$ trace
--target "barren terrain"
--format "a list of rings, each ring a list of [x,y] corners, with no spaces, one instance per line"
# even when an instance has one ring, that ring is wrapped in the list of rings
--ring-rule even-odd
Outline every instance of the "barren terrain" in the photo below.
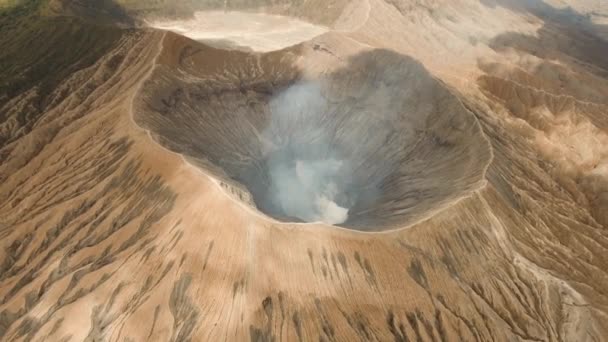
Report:
[[[151,1],[27,0],[0,2],[0,214],[0,341],[608,341],[608,58],[608,8],[604,1],[480,0],[243,1]]]

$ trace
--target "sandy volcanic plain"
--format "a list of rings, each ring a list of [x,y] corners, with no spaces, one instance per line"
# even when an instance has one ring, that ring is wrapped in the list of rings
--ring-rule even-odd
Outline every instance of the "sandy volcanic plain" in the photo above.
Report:
[[[200,1],[0,1],[0,216],[0,341],[608,341],[608,4],[599,0],[506,0]]]
[[[158,29],[171,31],[198,41],[211,45],[215,43],[222,47],[221,43],[228,44],[225,48],[235,49],[239,47],[256,51],[266,52],[281,49],[307,41],[328,31],[325,27],[308,23],[291,17],[258,13],[226,11],[203,11],[194,13],[192,18],[168,20],[153,20],[148,25]]]

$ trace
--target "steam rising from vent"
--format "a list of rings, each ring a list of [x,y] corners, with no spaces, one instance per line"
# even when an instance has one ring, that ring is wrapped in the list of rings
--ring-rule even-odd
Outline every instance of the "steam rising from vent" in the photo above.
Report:
[[[295,217],[307,222],[321,221],[331,224],[339,224],[345,222],[348,216],[348,209],[342,207],[336,203],[339,190],[335,181],[339,176],[340,169],[343,163],[333,159],[325,160],[303,160],[287,161],[273,165],[270,171],[271,182],[271,190],[270,195],[276,206],[280,207],[286,215]]]
[[[271,122],[264,135],[268,141],[272,141],[271,154],[268,159],[269,177],[270,188],[268,194],[272,206],[282,211],[284,215],[307,222],[324,222],[330,224],[342,224],[348,219],[348,206],[353,204],[353,199],[348,197],[344,191],[347,186],[349,163],[330,143],[330,138],[336,132],[327,132],[328,127],[323,127],[323,119],[328,109],[327,100],[323,97],[320,85],[316,83],[302,82],[293,85],[270,100]]]

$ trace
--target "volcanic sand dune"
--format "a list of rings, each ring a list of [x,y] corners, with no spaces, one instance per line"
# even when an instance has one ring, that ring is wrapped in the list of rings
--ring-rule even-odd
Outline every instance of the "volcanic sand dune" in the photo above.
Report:
[[[605,341],[608,304],[607,160],[605,147],[608,82],[605,71],[603,28],[581,0],[568,9],[540,1],[355,1],[325,9],[317,0],[269,8],[268,13],[285,14],[345,30],[329,32],[283,50],[258,53],[213,47],[175,34],[151,29],[122,29],[93,22],[98,9],[65,0],[37,8],[33,2],[1,14],[0,86],[0,339],[10,341],[150,340],[167,341],[309,341]],[[275,199],[277,165],[300,178],[303,164],[306,172],[328,164],[321,174],[295,185],[319,185],[332,210],[349,209],[343,228],[299,218]],[[241,2],[229,6],[248,8],[256,4]]]

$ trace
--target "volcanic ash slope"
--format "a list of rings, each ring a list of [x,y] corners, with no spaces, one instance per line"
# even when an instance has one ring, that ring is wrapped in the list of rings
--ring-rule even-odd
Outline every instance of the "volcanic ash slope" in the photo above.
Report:
[[[371,340],[376,341],[604,341],[608,335],[608,191],[608,77],[606,27],[599,18],[608,16],[607,10],[581,0],[566,7],[549,1],[365,1],[320,3],[230,4],[236,9],[290,17],[325,29],[274,48],[256,49],[245,42],[212,44],[153,28],[127,29],[87,19],[98,13],[82,3],[68,13],[70,1],[51,1],[52,5],[1,10],[0,66],[0,119],[0,340],[309,341]],[[123,10],[137,22],[165,16],[164,9],[126,1]],[[292,202],[287,189],[312,201]],[[299,179],[294,184],[280,181],[283,173]],[[223,10],[221,6],[202,5],[196,11]]]

